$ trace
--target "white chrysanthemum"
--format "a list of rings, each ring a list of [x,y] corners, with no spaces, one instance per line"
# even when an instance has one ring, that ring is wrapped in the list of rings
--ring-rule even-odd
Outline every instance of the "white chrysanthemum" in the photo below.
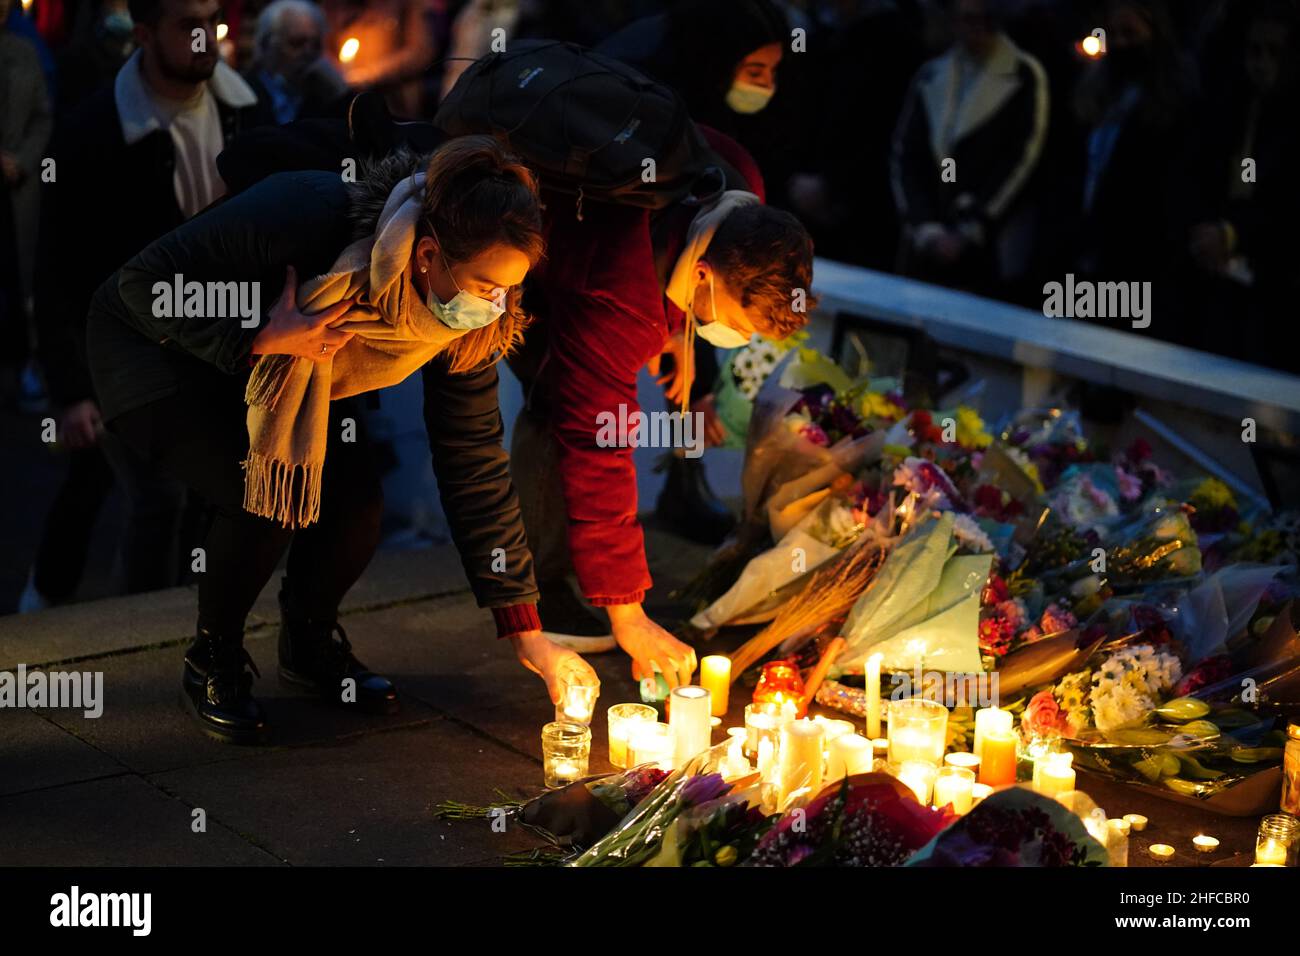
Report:
[[[994,545],[989,537],[973,518],[965,514],[956,514],[954,519],[953,532],[959,543],[977,553],[986,553],[994,551]]]

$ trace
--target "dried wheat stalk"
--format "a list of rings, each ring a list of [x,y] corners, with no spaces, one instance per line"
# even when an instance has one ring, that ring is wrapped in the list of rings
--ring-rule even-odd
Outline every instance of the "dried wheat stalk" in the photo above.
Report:
[[[784,640],[807,632],[833,617],[846,614],[857,600],[871,585],[887,554],[886,548],[864,536],[814,573],[801,593],[790,600],[768,627],[740,646],[732,656],[732,682]]]

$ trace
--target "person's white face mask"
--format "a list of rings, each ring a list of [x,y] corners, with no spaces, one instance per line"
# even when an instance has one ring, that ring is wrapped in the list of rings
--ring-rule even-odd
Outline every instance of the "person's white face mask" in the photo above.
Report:
[[[725,99],[727,104],[733,111],[743,114],[751,114],[759,112],[766,107],[774,94],[775,89],[750,83],[743,80],[736,80],[727,92]]]
[[[710,294],[712,321],[706,324],[697,324],[696,333],[707,342],[718,347],[732,349],[747,345],[751,337],[718,321],[716,311],[716,299],[714,289],[712,270],[709,274]]]

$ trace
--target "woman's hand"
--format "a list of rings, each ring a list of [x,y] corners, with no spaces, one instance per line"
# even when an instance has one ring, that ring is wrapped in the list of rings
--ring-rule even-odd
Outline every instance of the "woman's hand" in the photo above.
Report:
[[[330,327],[331,323],[338,320],[353,304],[353,300],[345,300],[313,315],[304,315],[298,310],[296,302],[296,271],[292,265],[286,268],[286,282],[281,296],[270,310],[268,322],[253,339],[252,354],[282,354],[305,358],[315,361],[323,361],[329,358],[349,341],[354,333],[341,331]]]
[[[633,660],[632,674],[636,681],[653,676],[655,663],[671,689],[689,684],[697,665],[695,651],[648,618],[640,604],[607,606],[615,640]]]
[[[574,685],[599,687],[599,679],[594,670],[581,656],[550,641],[539,631],[529,631],[514,635],[510,639],[521,663],[527,668],[542,677],[547,686],[552,702],[558,705],[562,698],[564,686]]]

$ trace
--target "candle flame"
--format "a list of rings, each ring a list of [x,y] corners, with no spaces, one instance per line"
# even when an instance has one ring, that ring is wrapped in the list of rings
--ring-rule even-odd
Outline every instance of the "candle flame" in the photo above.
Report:
[[[345,40],[340,49],[339,56],[339,61],[346,64],[352,62],[355,58],[359,50],[360,42],[356,37],[350,37]]]
[[[1098,57],[1101,52],[1101,43],[1099,38],[1094,35],[1088,35],[1081,42],[1081,48],[1085,55],[1092,58]]]
[[[228,24],[224,23],[218,23],[216,30],[216,37],[219,42],[223,41],[228,37],[229,29]]]

